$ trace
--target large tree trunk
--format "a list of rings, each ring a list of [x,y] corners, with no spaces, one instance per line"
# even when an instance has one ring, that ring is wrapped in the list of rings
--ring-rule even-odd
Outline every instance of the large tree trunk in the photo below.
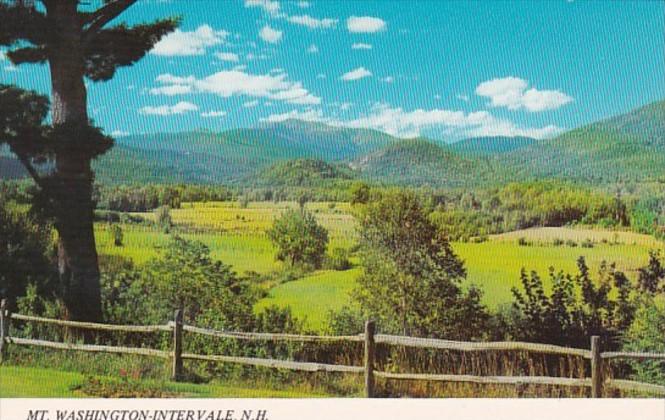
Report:
[[[55,214],[55,226],[59,234],[58,253],[58,264],[62,296],[67,312],[67,319],[83,321],[100,321],[102,316],[101,307],[100,278],[93,226],[93,214],[91,157],[83,153],[72,151],[56,153],[56,173],[57,179],[52,192]],[[77,0],[59,0],[48,3],[48,16],[53,19],[57,29],[57,39],[49,47],[49,60],[52,88],[52,119],[54,126],[63,124],[80,125],[88,124],[86,89],[84,82],[83,54],[81,42],[81,26],[77,12]],[[90,140],[85,138],[72,139],[76,145]],[[73,136],[79,135],[73,131]]]

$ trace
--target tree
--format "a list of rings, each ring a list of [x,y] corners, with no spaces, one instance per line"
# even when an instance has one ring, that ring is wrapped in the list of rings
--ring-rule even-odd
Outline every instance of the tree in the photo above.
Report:
[[[7,142],[40,188],[38,200],[53,219],[58,235],[58,267],[62,299],[66,309],[66,317],[73,320],[98,321],[101,317],[100,276],[93,227],[93,211],[92,188],[94,176],[90,162],[113,146],[113,140],[91,125],[88,117],[85,78],[97,82],[111,79],[118,68],[132,65],[144,56],[162,36],[176,29],[177,19],[166,19],[130,27],[123,23],[107,26],[132,5],[137,0],[105,0],[96,8],[91,8],[89,3],[76,0],[40,0],[41,6],[27,0],[0,0],[0,44],[12,48],[6,55],[16,65],[27,63],[48,63],[51,77],[51,127],[43,127],[48,107],[47,101],[36,94],[5,86],[0,86],[0,136],[0,143]]]
[[[274,223],[272,227],[267,233],[269,237],[278,248],[277,259],[281,261],[287,261],[293,266],[300,264],[310,265],[314,267],[320,267],[323,260],[328,242],[328,234],[326,230],[318,224],[314,216],[308,211],[297,211],[290,208],[279,218]]]
[[[484,329],[488,316],[480,301],[480,293],[474,286],[465,291],[459,285],[467,274],[462,262],[456,255],[444,235],[436,229],[423,210],[416,195],[412,192],[399,190],[385,194],[379,201],[369,203],[360,216],[360,240],[364,272],[358,280],[358,287],[354,295],[367,315],[378,318],[383,329],[409,335],[427,336],[454,339],[466,339],[479,336]]]
[[[39,223],[31,216],[11,207],[0,198],[0,298],[9,298],[11,303],[16,303],[17,298],[24,295],[28,284],[33,283],[41,293],[51,292],[54,271],[50,260],[52,256],[51,247],[51,226],[44,223]]]
[[[117,224],[111,224],[110,228],[110,232],[112,237],[113,238],[114,246],[118,247],[123,246],[123,241],[124,235],[121,227]]]

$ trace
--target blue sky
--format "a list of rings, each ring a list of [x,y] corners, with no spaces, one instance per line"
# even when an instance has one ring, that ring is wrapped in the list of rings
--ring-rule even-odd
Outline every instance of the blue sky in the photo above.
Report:
[[[665,2],[509,1],[311,1],[229,0],[223,1],[143,0],[117,20],[135,23],[175,15],[183,17],[179,31],[163,40],[147,57],[131,68],[122,68],[111,82],[89,83],[89,110],[94,122],[115,135],[201,129],[220,130],[294,118],[323,122],[334,125],[374,128],[404,137],[424,135],[449,141],[478,135],[527,135],[542,138],[665,98]],[[48,67],[36,65],[13,67],[0,52],[0,80],[49,93]]]

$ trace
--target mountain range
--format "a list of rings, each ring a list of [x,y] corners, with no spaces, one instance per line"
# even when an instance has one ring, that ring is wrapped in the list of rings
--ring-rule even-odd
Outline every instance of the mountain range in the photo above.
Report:
[[[550,178],[563,178],[575,181],[595,183],[653,179],[665,176],[665,101],[659,101],[621,115],[571,130],[551,139],[540,140],[524,137],[494,137],[472,138],[450,144],[425,138],[401,139],[376,130],[334,127],[319,123],[291,120],[218,133],[205,131],[128,136],[119,138],[113,149],[93,164],[101,183],[141,183],[146,182],[219,183],[248,185],[274,178],[270,174],[295,171],[299,168],[325,168],[325,174],[335,173],[388,184],[458,187],[492,184],[500,182]],[[5,150],[0,150],[0,178],[16,178],[25,173],[18,162]],[[335,172],[320,164],[280,166],[284,162],[301,159],[317,160],[333,165]]]

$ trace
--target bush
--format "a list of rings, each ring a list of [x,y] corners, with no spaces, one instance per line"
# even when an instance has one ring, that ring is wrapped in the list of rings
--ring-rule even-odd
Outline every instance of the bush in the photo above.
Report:
[[[644,300],[637,311],[635,320],[624,336],[624,351],[647,352],[661,353],[665,352],[665,299],[653,299],[649,298]],[[630,363],[634,370],[634,379],[639,381],[658,384],[665,385],[665,361],[653,361],[635,362]]]
[[[568,239],[570,240],[566,240],[566,246],[573,247],[577,247],[577,242],[574,241],[574,240]]]
[[[110,227],[110,232],[113,239],[114,245],[118,247],[123,246],[123,233],[122,228],[118,225],[113,223]]]
[[[581,242],[580,246],[583,248],[593,248],[594,246],[594,242],[590,239],[588,238]]]
[[[520,237],[517,242],[519,246],[530,246],[533,244],[529,241],[524,237]]]
[[[277,260],[288,262],[291,266],[300,265],[309,265],[318,269],[322,264],[328,242],[328,233],[323,227],[319,225],[314,216],[308,211],[299,211],[290,209],[277,219],[267,233],[269,237],[278,249]]]
[[[170,206],[160,206],[156,212],[156,221],[157,225],[161,228],[167,233],[169,232],[173,224],[172,219],[170,213]]]
[[[553,245],[556,246],[563,246],[565,242],[564,241],[563,239],[559,238],[555,238],[553,241]]]
[[[339,271],[343,271],[351,268],[351,263],[349,260],[349,251],[343,248],[335,247],[327,257],[326,262],[326,268]]]

